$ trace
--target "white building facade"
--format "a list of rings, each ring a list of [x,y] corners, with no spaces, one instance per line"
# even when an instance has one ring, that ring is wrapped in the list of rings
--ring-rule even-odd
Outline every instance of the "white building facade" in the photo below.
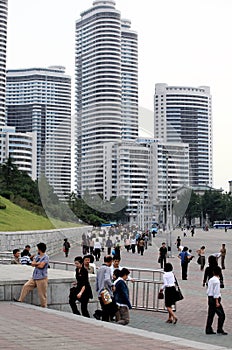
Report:
[[[6,103],[7,109],[7,125],[16,127],[16,131],[21,133],[26,132],[36,132],[37,140],[37,178],[44,174],[57,195],[62,199],[71,193],[71,78],[65,74],[65,67],[55,66],[47,68],[38,68],[7,70],[7,77]]]
[[[0,164],[6,162],[8,158],[11,158],[14,163],[18,168],[19,170],[24,171],[34,180],[36,180],[36,133],[34,132],[23,133],[19,133],[15,132],[15,127],[9,127],[5,126],[0,128]]]
[[[204,86],[194,87],[169,86],[166,84],[156,84],[154,102],[154,116],[155,120],[154,131],[154,136],[165,142],[180,142],[189,144],[189,162],[190,186],[194,187],[207,185],[212,186],[212,124],[210,88]]]
[[[5,100],[6,80],[6,63],[7,41],[7,28],[8,6],[8,0],[0,0],[0,126],[4,126],[5,124]]]
[[[130,27],[130,21],[123,20],[119,11],[115,9],[115,0],[94,0],[92,8],[81,13],[81,17],[76,23],[76,124],[76,192],[83,194],[87,189],[92,193],[104,193],[104,181],[103,177],[104,167],[104,144],[118,142],[122,140],[134,140],[138,135],[138,81],[137,34]]]

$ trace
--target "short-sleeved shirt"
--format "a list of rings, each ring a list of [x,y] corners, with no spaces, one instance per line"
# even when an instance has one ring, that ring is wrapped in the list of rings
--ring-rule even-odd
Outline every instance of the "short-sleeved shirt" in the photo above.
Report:
[[[49,262],[49,258],[46,254],[41,257],[38,254],[35,258],[35,261],[38,262],[44,262],[46,263],[44,267],[44,268],[40,269],[42,268],[35,267],[32,277],[34,280],[38,280],[42,279],[47,278],[47,271]]]

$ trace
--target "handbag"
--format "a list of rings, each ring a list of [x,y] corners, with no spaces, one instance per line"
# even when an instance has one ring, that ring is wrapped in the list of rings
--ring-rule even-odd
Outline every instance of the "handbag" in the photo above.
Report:
[[[177,280],[175,276],[174,275],[175,279],[175,282],[176,286],[175,295],[174,297],[175,301],[179,301],[184,299],[184,297],[182,293]]]
[[[160,300],[164,299],[164,295],[163,291],[159,291],[158,295],[158,299],[160,299]]]
[[[108,290],[106,289],[102,289],[104,290],[100,293],[101,299],[104,305],[110,304],[112,301],[111,295],[110,294]]]
[[[161,263],[161,257],[159,255],[158,262],[159,263]]]

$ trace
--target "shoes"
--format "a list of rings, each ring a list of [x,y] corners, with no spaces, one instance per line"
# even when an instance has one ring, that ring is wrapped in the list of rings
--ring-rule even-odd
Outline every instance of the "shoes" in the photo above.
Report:
[[[165,322],[168,323],[172,323],[172,321],[173,320],[169,319]]]
[[[217,334],[220,335],[227,335],[228,333],[224,331],[218,332],[217,330]]]
[[[13,301],[16,302],[20,302],[18,299],[14,298],[13,297]]]
[[[176,324],[178,320],[177,318],[174,318],[173,324]]]
[[[216,334],[216,331],[215,333],[212,329],[211,331],[206,331],[206,333],[207,335],[212,334]]]

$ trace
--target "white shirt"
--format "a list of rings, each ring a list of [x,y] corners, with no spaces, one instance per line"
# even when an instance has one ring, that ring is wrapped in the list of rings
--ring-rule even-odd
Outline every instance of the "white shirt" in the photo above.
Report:
[[[211,296],[216,299],[217,298],[221,297],[220,288],[220,281],[218,277],[214,276],[213,277],[209,279],[208,283],[207,294],[209,296]]]
[[[174,275],[172,271],[168,272],[165,272],[163,275],[163,279],[164,285],[163,283],[162,289],[165,289],[167,287],[175,286],[175,279]]]

